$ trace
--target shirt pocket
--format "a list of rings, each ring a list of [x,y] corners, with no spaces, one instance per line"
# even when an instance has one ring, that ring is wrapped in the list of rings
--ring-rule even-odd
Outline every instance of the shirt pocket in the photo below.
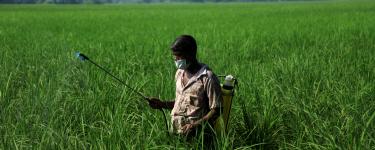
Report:
[[[201,104],[201,102],[199,101],[201,101],[199,97],[196,95],[190,95],[189,98],[189,104],[192,106],[200,106]]]
[[[194,84],[189,87],[186,91],[188,95],[198,97],[203,97],[205,92],[204,89],[204,84],[200,82],[195,82]]]

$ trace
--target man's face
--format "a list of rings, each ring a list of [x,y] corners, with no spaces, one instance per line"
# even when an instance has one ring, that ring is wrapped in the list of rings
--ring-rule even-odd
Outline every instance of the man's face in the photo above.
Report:
[[[180,69],[184,70],[188,68],[191,63],[191,57],[192,59],[191,55],[187,55],[183,53],[176,52],[172,52],[174,58],[175,64],[178,69]]]

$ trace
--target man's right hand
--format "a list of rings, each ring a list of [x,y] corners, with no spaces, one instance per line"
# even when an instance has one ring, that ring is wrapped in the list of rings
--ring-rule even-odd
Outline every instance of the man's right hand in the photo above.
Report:
[[[147,99],[150,107],[154,109],[161,109],[165,107],[165,103],[160,100],[160,99],[152,97],[151,97],[147,98]]]

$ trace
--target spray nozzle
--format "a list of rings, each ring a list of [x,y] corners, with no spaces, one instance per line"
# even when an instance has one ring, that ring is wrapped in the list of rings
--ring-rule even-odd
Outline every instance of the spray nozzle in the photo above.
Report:
[[[82,61],[89,60],[89,58],[83,54],[79,52],[76,52],[75,54],[77,58],[81,60]]]

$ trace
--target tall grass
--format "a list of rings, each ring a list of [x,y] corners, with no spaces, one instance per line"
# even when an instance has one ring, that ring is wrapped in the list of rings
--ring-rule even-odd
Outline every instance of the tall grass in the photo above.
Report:
[[[174,77],[175,69],[168,45],[180,34],[192,34],[198,41],[200,60],[210,66],[216,74],[234,74],[240,81],[238,90],[234,100],[231,116],[229,135],[219,138],[215,147],[219,149],[375,149],[374,119],[375,71],[375,3],[370,1],[355,2],[266,3],[235,4],[129,5],[0,5],[0,145],[0,149],[83,149],[88,148],[99,149],[163,149],[186,148],[190,145],[177,138],[166,135],[162,112],[150,109],[147,103],[89,64],[76,60],[73,55],[75,51],[81,51],[145,94],[167,100],[174,98]],[[202,143],[198,141],[189,147],[198,149]]]

